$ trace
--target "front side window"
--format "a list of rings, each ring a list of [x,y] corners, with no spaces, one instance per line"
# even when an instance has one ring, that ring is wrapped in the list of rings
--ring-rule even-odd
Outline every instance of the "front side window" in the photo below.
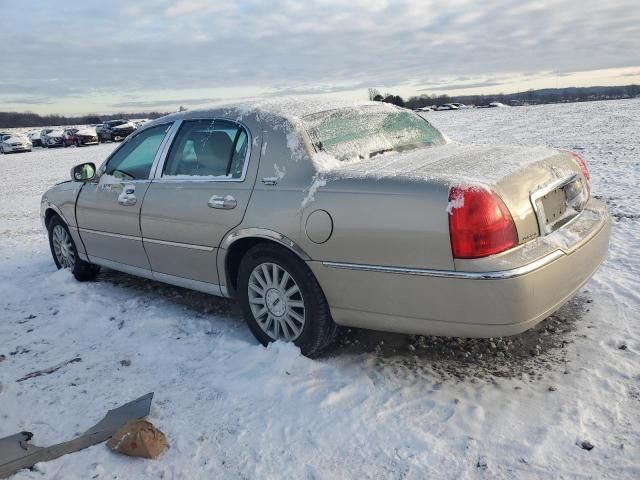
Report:
[[[410,111],[383,106],[373,105],[340,109],[317,113],[304,117],[304,124],[318,151],[325,151],[339,160],[348,161],[369,158],[375,155],[391,151],[403,151],[430,146],[444,144],[445,140],[438,130],[421,117]]]
[[[169,124],[150,128],[127,140],[113,155],[109,160],[106,166],[105,173],[124,181],[148,179],[151,168],[158,150],[171,125]]]
[[[248,145],[248,134],[244,129],[235,123],[223,120],[188,120],[183,123],[168,154],[163,173],[163,177],[167,178],[185,176],[212,177],[218,179],[241,179]]]

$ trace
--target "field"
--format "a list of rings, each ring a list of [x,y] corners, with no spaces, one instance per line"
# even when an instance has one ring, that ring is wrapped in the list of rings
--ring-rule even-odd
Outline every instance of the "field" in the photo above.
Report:
[[[66,271],[56,271],[39,218],[39,199],[46,187],[68,178],[71,166],[84,161],[101,162],[115,146],[42,150],[0,158],[0,438],[26,429],[35,433],[33,443],[44,446],[72,438],[94,424],[108,409],[154,390],[150,420],[166,434],[171,448],[156,462],[117,456],[102,444],[16,474],[16,479],[265,478],[325,479],[332,478],[456,479],[467,478],[640,478],[640,134],[640,100],[619,101],[428,113],[424,115],[456,142],[542,144],[579,151],[591,169],[593,194],[608,203],[614,222],[609,256],[599,271],[573,301],[532,331],[516,338],[469,340],[401,336],[358,331],[348,332],[334,353],[318,360],[305,359],[292,345],[279,343],[263,349],[251,336],[233,302],[112,272],[101,273],[97,282],[80,284]],[[27,373],[78,357],[82,359],[48,375],[15,382]]]

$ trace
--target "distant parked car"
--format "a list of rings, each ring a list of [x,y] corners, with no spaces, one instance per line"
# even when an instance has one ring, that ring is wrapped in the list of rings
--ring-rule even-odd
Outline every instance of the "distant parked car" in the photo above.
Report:
[[[94,145],[99,143],[97,134],[94,128],[87,127],[85,128],[70,128],[63,131],[63,147],[74,145],[78,147],[88,145]]]
[[[40,136],[41,141],[44,148],[58,147],[62,147],[62,140],[63,130],[56,128],[46,128],[41,131]]]
[[[490,108],[498,108],[507,107],[507,105],[503,103],[499,102],[492,102],[487,106]]]
[[[127,120],[122,119],[120,120],[112,120],[104,123],[99,132],[99,138],[101,142],[110,141],[114,141],[116,142],[124,140],[127,136],[134,132],[136,128],[132,123]]]
[[[33,147],[41,147],[42,143],[40,137],[40,131],[36,131],[28,134],[28,137]]]
[[[0,132],[0,153],[4,154],[22,152],[32,152],[32,145],[28,138],[24,135],[14,134],[7,132]]]
[[[141,127],[150,121],[150,119],[135,119],[137,120],[132,120],[131,123],[133,123],[136,129],[140,128]]]
[[[456,109],[466,109],[471,108],[471,107],[463,103],[456,102],[452,102],[449,104],[458,108]]]
[[[434,108],[436,109],[434,110],[439,111],[454,110],[458,110],[458,107],[450,103],[446,104],[440,105]]]
[[[426,112],[434,110],[429,106],[425,106],[423,107],[422,107],[414,109],[414,111],[418,113],[422,112]]]

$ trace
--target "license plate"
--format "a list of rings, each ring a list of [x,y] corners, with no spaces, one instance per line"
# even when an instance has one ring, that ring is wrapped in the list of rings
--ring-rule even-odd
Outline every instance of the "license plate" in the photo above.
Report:
[[[542,205],[542,211],[545,217],[545,223],[548,225],[553,224],[563,216],[567,209],[566,198],[564,188],[559,188],[545,195],[539,200]]]

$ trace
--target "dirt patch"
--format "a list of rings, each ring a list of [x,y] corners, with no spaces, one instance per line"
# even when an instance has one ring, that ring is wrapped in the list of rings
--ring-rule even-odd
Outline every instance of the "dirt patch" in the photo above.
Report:
[[[560,370],[568,373],[566,356],[567,346],[574,340],[576,324],[593,301],[585,295],[575,297],[559,310],[532,329],[517,336],[482,339],[470,339],[446,337],[395,334],[356,329],[349,329],[340,339],[334,355],[359,354],[366,353],[375,355],[378,362],[413,369],[427,368],[442,377],[462,380],[469,377],[489,381],[498,377],[519,377],[537,381],[544,378],[545,372]]]

